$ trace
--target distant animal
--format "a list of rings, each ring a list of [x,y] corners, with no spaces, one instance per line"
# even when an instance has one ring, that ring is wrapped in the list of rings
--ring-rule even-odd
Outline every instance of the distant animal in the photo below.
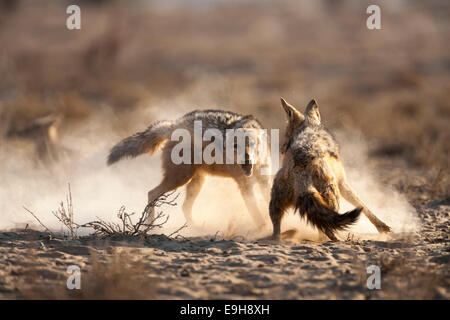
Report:
[[[375,226],[379,232],[390,232],[390,227],[376,217],[358,197],[347,181],[344,169],[340,159],[338,144],[333,137],[322,125],[318,106],[315,100],[311,100],[308,104],[304,114],[281,98],[281,103],[287,115],[288,121],[284,141],[281,147],[281,152],[285,154],[282,165],[276,175],[272,187],[269,208],[270,217],[273,225],[273,231],[272,238],[276,240],[280,238],[280,227],[282,218],[287,209],[292,207],[311,224],[333,241],[337,240],[335,232],[343,229],[356,222],[362,211]],[[339,200],[341,196],[358,208],[339,215]]]
[[[43,116],[19,123],[8,128],[6,135],[9,138],[20,138],[34,141],[36,157],[45,163],[50,163],[58,160],[61,153],[65,151],[64,147],[61,146],[59,142],[58,133],[62,117],[54,113],[49,113]]]
[[[225,155],[230,147],[226,142],[227,130],[242,132],[255,135],[259,134],[263,127],[258,120],[251,115],[242,115],[232,112],[220,110],[195,110],[174,121],[159,121],[151,125],[144,131],[135,134],[123,140],[112,148],[109,154],[107,162],[108,166],[126,157],[135,157],[145,153],[153,154],[162,147],[162,155],[163,179],[160,184],[148,192],[148,204],[162,195],[177,188],[186,185],[186,196],[182,208],[186,219],[189,225],[195,225],[191,215],[194,202],[200,191],[207,175],[213,175],[231,178],[237,183],[246,205],[257,227],[261,228],[264,224],[263,216],[259,210],[253,189],[255,185],[259,185],[260,190],[269,203],[271,177],[260,173],[262,168],[270,169],[270,160],[269,156],[263,159],[260,152],[252,152],[259,148],[259,143],[245,143],[245,161],[239,165],[236,160],[231,164],[213,162],[209,165],[203,161],[199,164],[195,164],[194,153],[192,151],[188,163],[175,164],[171,156],[172,152],[179,142],[171,139],[172,133],[179,129],[183,129],[193,136],[195,122],[201,121],[203,131],[210,129],[216,129],[221,133],[223,145],[219,145]],[[231,146],[234,157],[236,156],[238,147],[235,142]],[[202,141],[201,146],[202,154],[210,142]],[[194,150],[194,138],[190,147]],[[223,197],[225,203],[227,195]]]

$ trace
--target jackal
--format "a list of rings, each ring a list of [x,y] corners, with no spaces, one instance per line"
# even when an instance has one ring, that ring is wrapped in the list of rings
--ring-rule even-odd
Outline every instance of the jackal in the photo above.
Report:
[[[58,160],[60,156],[70,151],[62,146],[58,137],[58,131],[62,120],[62,116],[54,113],[49,113],[38,118],[28,119],[13,119],[12,124],[6,132],[6,137],[11,138],[20,138],[29,140],[33,142],[35,147],[36,160],[39,160],[48,165]]]
[[[259,121],[251,115],[242,115],[228,111],[216,110],[195,110],[174,121],[159,121],[149,126],[145,131],[137,133],[123,140],[111,149],[107,162],[109,166],[125,157],[135,157],[144,153],[152,154],[162,147],[163,180],[160,184],[148,192],[148,204],[162,195],[186,184],[186,197],[182,207],[187,223],[193,225],[192,210],[194,202],[202,187],[207,174],[231,178],[237,183],[248,210],[258,227],[264,226],[263,216],[259,210],[253,190],[254,185],[258,185],[268,204],[270,197],[270,176],[261,174],[261,168],[270,169],[270,158],[259,158],[260,153],[251,152],[250,148],[258,148],[258,143],[245,143],[245,163],[239,164],[234,160],[232,164],[222,163],[214,163],[208,164],[203,161],[197,165],[192,152],[188,163],[175,164],[172,158],[172,153],[178,142],[171,139],[172,135],[177,128],[187,130],[190,134],[195,135],[195,124],[201,121],[202,128],[219,130],[225,141],[228,130],[240,130],[246,133],[259,134],[262,127]],[[224,142],[220,146],[225,154],[228,145]],[[205,150],[207,144],[202,139],[201,152]],[[233,154],[236,154],[238,146],[232,143]],[[191,150],[194,150],[194,144],[192,140]],[[250,158],[257,153],[257,158]],[[253,142],[260,139],[252,139]]]
[[[333,137],[321,124],[321,119],[318,106],[315,100],[310,100],[304,115],[282,98],[281,103],[288,117],[288,122],[285,135],[285,139],[281,147],[281,152],[285,154],[282,167],[277,173],[273,183],[269,207],[270,215],[273,225],[273,233],[272,238],[279,239],[280,235],[280,226],[283,215],[290,206],[298,210],[301,217],[306,217],[307,221],[316,227],[332,240],[336,241],[335,231],[344,229],[349,225],[355,223],[362,211],[375,226],[379,232],[389,232],[390,228],[373,214],[361,201],[347,182],[345,172],[339,156],[339,148]],[[338,214],[340,195],[358,208],[343,214]]]

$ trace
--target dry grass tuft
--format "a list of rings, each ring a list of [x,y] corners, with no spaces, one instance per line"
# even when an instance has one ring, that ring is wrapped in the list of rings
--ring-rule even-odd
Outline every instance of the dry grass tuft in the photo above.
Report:
[[[132,217],[136,213],[127,213],[125,206],[121,207],[117,215],[121,223],[110,222],[100,219],[83,224],[75,223],[74,218],[73,205],[70,184],[68,184],[68,194],[66,198],[67,206],[67,210],[62,200],[57,211],[53,211],[53,215],[68,229],[70,239],[77,239],[77,230],[80,228],[92,228],[94,231],[94,235],[99,236],[125,235],[128,236],[144,236],[153,230],[162,228],[168,222],[169,215],[162,211],[154,212],[163,205],[173,206],[177,206],[176,200],[180,193],[171,198],[176,191],[173,191],[162,195],[147,205],[136,221],[133,221]],[[25,207],[22,207],[36,219],[41,226],[53,236],[56,236],[49,228],[45,226],[35,213]],[[170,234],[169,237],[178,236],[179,231],[188,226],[185,224]]]
[[[124,206],[121,207],[117,215],[121,223],[117,223],[107,222],[101,219],[80,225],[80,227],[94,228],[94,235],[109,236],[117,234],[134,236],[139,235],[145,235],[155,229],[161,228],[168,220],[170,216],[161,211],[154,214],[154,211],[158,208],[164,205],[174,206],[177,205],[175,201],[178,197],[179,193],[172,199],[169,198],[176,192],[174,191],[161,196],[148,204],[136,222],[133,222],[131,217],[136,213],[127,213]]]
[[[66,198],[67,209],[65,208],[63,200],[60,202],[60,206],[57,210],[52,212],[55,217],[68,229],[70,238],[74,240],[77,236],[77,230],[80,226],[74,222],[74,214],[73,209],[72,196],[70,186],[68,183],[68,194]]]

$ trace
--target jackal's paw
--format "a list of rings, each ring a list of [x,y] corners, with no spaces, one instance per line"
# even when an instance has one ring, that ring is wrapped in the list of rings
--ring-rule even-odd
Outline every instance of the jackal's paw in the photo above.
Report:
[[[381,222],[381,223],[376,226],[377,229],[379,233],[390,233],[392,230],[389,226],[384,223]]]
[[[272,235],[268,237],[268,241],[269,240],[277,242],[281,241],[281,236],[279,235]]]
[[[272,235],[261,238],[256,241],[260,241],[267,242],[269,243],[274,242],[279,242],[280,240],[280,235],[276,236],[275,237],[272,233]]]

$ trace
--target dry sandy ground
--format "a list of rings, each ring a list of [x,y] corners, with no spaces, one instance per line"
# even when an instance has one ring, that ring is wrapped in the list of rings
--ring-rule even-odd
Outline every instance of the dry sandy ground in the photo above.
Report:
[[[422,224],[420,232],[413,234],[393,234],[384,240],[376,235],[342,234],[344,241],[319,243],[293,240],[281,243],[272,243],[265,241],[248,241],[241,239],[220,239],[213,237],[171,239],[162,235],[150,235],[144,238],[118,236],[100,239],[90,236],[74,240],[52,239],[44,232],[29,230],[16,230],[0,232],[0,298],[6,299],[29,298],[95,298],[220,299],[444,299],[450,299],[449,267],[450,247],[449,227],[450,203],[446,201],[431,201],[427,194],[428,185],[417,180],[419,173],[409,170],[406,175],[394,168],[385,166],[380,175],[386,179],[397,177],[399,190],[403,192],[416,209]],[[70,264],[81,267],[81,290],[66,290],[67,268]],[[366,269],[370,264],[381,267],[381,290],[368,290],[366,283],[368,275]],[[376,238],[379,240],[361,240]]]
[[[143,239],[117,236],[112,238],[49,239],[45,232],[17,230],[0,231],[0,298],[162,298],[345,299],[450,298],[449,271],[449,188],[450,112],[449,1],[377,1],[382,7],[382,31],[368,30],[365,23],[367,7],[372,1],[276,1],[221,1],[215,6],[209,0],[207,8],[191,5],[158,7],[165,1],[153,1],[144,11],[139,5],[140,1],[102,1],[102,5],[88,6],[89,1],[82,1],[82,31],[68,31],[64,24],[66,1],[0,1],[0,155],[0,215],[1,229],[10,221],[22,223],[19,212],[22,205],[51,217],[51,210],[69,181],[76,189],[76,209],[82,216],[115,209],[125,200],[137,204],[158,177],[158,166],[137,159],[109,170],[105,169],[106,150],[125,136],[141,130],[155,120],[172,119],[195,108],[218,107],[257,116],[267,128],[285,128],[285,117],[278,99],[283,96],[301,109],[313,97],[318,99],[324,123],[332,132],[343,131],[342,147],[350,150],[345,153],[359,168],[359,149],[367,149],[353,142],[361,134],[369,151],[377,151],[366,161],[375,161],[377,180],[394,187],[416,210],[422,226],[415,234],[392,234],[389,239],[373,234],[342,234],[339,243],[320,243],[292,239],[292,243],[257,242],[242,238],[224,239],[211,235],[203,238],[175,239],[153,235]],[[37,168],[34,154],[43,147],[44,129],[38,136],[24,129],[48,112],[64,116],[59,131],[60,141],[53,142],[61,154],[61,163],[50,166],[51,170]],[[81,267],[81,290],[66,290],[67,268],[70,264]],[[368,290],[366,267],[377,264],[381,269],[381,290]],[[433,172],[440,169],[447,178],[438,188],[433,187]],[[380,149],[374,150],[371,143],[380,143]],[[2,5],[12,3],[8,12]],[[387,196],[380,201],[390,203]]]

